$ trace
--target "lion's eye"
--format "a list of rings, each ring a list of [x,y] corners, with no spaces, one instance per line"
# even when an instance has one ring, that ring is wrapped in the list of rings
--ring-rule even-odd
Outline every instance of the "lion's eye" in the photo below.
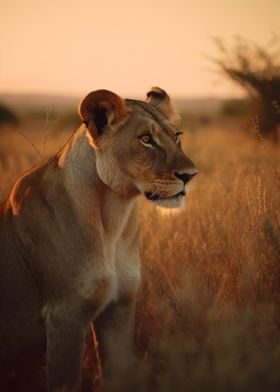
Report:
[[[152,147],[155,143],[153,139],[150,135],[144,135],[139,138],[142,143],[143,144],[150,147],[151,145]]]
[[[180,142],[180,137],[182,133],[183,132],[179,132],[175,134],[175,141],[178,145]]]

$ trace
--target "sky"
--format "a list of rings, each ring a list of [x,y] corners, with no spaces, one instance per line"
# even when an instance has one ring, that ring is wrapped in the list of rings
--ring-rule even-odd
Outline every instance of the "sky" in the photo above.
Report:
[[[0,27],[0,92],[11,93],[34,93],[72,95],[82,95],[99,88],[106,88],[124,96],[138,96],[145,93],[151,86],[158,85],[177,97],[227,97],[240,95],[240,90],[214,72],[208,57],[216,54],[216,49],[211,37],[219,36],[229,43],[234,35],[241,35],[260,44],[265,44],[273,34],[280,34],[280,0],[197,0],[193,1],[181,0],[98,0],[11,0],[7,1],[1,0]]]

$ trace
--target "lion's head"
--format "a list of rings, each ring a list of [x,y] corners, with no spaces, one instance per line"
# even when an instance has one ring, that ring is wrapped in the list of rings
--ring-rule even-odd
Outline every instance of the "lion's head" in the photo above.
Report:
[[[181,148],[180,137],[181,132],[177,129],[178,116],[173,107],[169,97],[166,92],[158,87],[154,87],[148,92],[146,102],[131,99],[123,100],[117,95],[107,90],[100,90],[92,92],[83,99],[80,106],[80,115],[88,129],[88,135],[92,145],[96,152],[96,164],[98,175],[103,182],[116,191],[124,195],[131,196],[142,193],[148,199],[164,207],[170,208],[183,206],[187,183],[198,173],[194,164],[184,153]]]

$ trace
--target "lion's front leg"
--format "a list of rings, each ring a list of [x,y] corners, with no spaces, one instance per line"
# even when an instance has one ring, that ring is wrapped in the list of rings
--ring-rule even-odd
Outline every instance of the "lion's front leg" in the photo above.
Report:
[[[87,329],[87,323],[83,319],[79,313],[68,304],[58,304],[51,306],[47,306],[44,312],[47,336],[47,377],[48,391],[53,392],[63,391],[72,392],[80,391],[81,381],[81,375],[83,352],[84,342]]]
[[[98,318],[94,323],[100,351],[103,367],[105,385],[110,389],[115,390],[121,390],[124,381],[132,368],[134,364],[133,348],[135,315],[136,290],[124,296],[121,296],[118,301],[110,304],[107,308]]]

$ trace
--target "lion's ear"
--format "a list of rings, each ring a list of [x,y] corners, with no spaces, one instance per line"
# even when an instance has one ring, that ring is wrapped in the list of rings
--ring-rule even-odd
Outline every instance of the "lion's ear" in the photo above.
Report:
[[[168,94],[162,89],[158,87],[152,87],[148,92],[146,101],[151,104],[155,106],[172,122],[177,125],[179,124],[181,119],[179,114],[173,105]]]
[[[112,92],[107,90],[98,90],[90,93],[83,99],[80,105],[79,110],[80,115],[84,123],[86,124],[94,138],[98,137],[105,130],[108,125],[112,125],[116,123],[122,119],[128,112],[123,100],[119,96]]]

